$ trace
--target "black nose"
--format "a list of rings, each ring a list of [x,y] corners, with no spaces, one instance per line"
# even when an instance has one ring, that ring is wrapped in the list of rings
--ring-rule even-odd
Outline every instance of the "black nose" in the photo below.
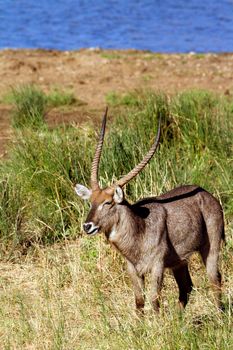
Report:
[[[92,225],[89,223],[84,223],[83,226],[84,231],[88,233]]]

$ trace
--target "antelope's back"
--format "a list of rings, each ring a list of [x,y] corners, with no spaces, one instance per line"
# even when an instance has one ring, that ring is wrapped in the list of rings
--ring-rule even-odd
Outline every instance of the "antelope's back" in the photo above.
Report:
[[[156,202],[161,204],[166,209],[168,216],[172,216],[174,214],[178,212],[180,216],[184,215],[187,212],[193,219],[197,218],[198,213],[202,215],[204,220],[207,222],[211,219],[214,220],[214,218],[223,217],[223,211],[220,202],[210,193],[202,188],[198,186],[190,185],[185,185],[176,188],[156,198]]]
[[[222,208],[218,200],[211,194],[202,188],[197,186],[190,185],[186,185],[174,189],[157,197],[147,198],[141,201],[137,202],[137,206],[148,208],[149,212],[150,220],[156,222],[156,216],[160,208],[162,208],[166,215],[166,225],[168,236],[168,238],[178,255],[185,259],[194,251],[198,251],[200,247],[208,241],[214,240],[218,241],[222,239],[224,230],[223,227],[223,215]]]

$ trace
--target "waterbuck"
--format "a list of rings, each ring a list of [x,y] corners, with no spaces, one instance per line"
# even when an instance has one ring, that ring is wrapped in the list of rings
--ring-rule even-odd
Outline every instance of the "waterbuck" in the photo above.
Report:
[[[91,190],[78,183],[75,188],[77,194],[85,200],[90,199],[91,208],[83,227],[84,231],[91,237],[101,231],[125,258],[134,289],[136,305],[137,310],[142,312],[144,307],[144,274],[151,272],[151,302],[155,311],[159,310],[159,300],[165,267],[171,269],[179,288],[179,304],[182,309],[186,306],[193,285],[188,268],[188,259],[193,252],[199,252],[206,267],[208,277],[213,287],[217,306],[221,307],[221,275],[218,268],[218,262],[221,242],[224,238],[224,228],[223,211],[219,201],[203,188],[192,185],[180,186],[158,197],[144,198],[133,204],[129,203],[125,198],[122,188],[142,170],[153,156],[158,146],[161,132],[160,121],[156,138],[149,151],[141,162],[132,170],[113,185],[101,190],[98,181],[98,170],[105,131],[107,113],[106,109],[98,142],[91,170]]]

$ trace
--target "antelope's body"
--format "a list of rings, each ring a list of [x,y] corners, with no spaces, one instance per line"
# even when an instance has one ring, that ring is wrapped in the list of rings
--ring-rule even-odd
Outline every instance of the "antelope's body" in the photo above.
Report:
[[[164,269],[171,268],[179,288],[179,300],[182,307],[186,306],[192,287],[192,281],[188,269],[188,258],[194,252],[199,252],[207,269],[207,273],[214,289],[217,305],[220,306],[221,298],[221,277],[218,267],[218,263],[221,241],[224,237],[224,225],[222,208],[218,200],[213,197],[210,193],[197,186],[182,186],[174,189],[158,197],[145,198],[133,204],[128,203],[124,196],[122,187],[142,170],[153,155],[158,145],[160,133],[160,126],[155,142],[142,162],[138,165],[127,175],[116,184],[105,189],[100,189],[97,182],[98,166],[103,141],[106,118],[105,114],[101,134],[92,168],[92,189],[90,190],[80,184],[75,187],[78,195],[85,199],[90,198],[92,207],[84,224],[84,229],[90,236],[102,231],[106,237],[121,253],[125,257],[133,284],[137,309],[141,310],[144,306],[144,274],[151,272],[151,302],[156,311],[159,306],[159,298],[162,285]]]

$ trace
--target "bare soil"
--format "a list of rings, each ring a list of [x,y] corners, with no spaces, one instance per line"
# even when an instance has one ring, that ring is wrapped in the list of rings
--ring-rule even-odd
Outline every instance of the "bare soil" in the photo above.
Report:
[[[123,93],[138,89],[146,89],[161,90],[170,94],[188,89],[202,88],[228,95],[233,94],[233,54],[154,54],[150,52],[129,50],[125,51],[119,50],[99,50],[82,49],[84,50],[64,52],[41,50],[6,50],[0,51],[0,98],[9,92],[11,88],[24,84],[35,84],[47,92],[54,88],[72,91],[83,103],[69,110],[52,110],[48,115],[48,122],[52,125],[62,122],[81,122],[89,118],[100,117],[106,103],[106,95],[112,92]],[[11,107],[0,102],[0,155],[4,154],[7,141],[11,138],[10,119],[9,114]]]

